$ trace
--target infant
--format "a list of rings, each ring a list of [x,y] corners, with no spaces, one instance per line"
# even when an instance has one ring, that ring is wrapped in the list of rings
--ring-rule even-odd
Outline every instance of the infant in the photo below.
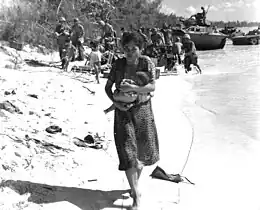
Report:
[[[141,101],[142,96],[143,97],[147,97],[147,95],[145,92],[144,94],[140,93],[138,94],[132,91],[130,92],[121,92],[120,90],[116,89],[114,92],[113,97],[115,101],[123,102],[125,103],[129,103],[129,104]],[[150,73],[151,72],[147,72],[139,71],[140,72],[136,72],[136,77],[134,80],[130,79],[123,79],[121,83],[121,84],[126,83],[135,84],[139,86],[144,86],[148,84],[151,80],[149,75]],[[113,103],[110,107],[104,110],[105,114],[106,114],[109,112],[114,110],[115,108],[114,104]],[[152,96],[152,93],[149,93],[150,96]]]

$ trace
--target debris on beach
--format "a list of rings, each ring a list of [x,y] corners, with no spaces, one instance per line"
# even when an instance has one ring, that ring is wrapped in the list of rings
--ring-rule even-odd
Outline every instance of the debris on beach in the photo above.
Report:
[[[65,152],[73,151],[73,150],[65,148],[63,148],[57,145],[55,145],[51,143],[46,142],[42,140],[37,140],[39,139],[32,138],[27,135],[25,135],[25,139],[27,143],[28,142],[32,141],[36,144],[42,146],[42,148],[43,148],[51,152],[51,153],[55,153],[52,150],[54,149],[61,150]]]
[[[37,201],[44,201],[56,186],[82,186],[88,183],[88,187],[95,187],[100,184],[100,177],[102,173],[96,170],[100,156],[104,160],[107,156],[105,149],[109,144],[112,137],[104,134],[106,118],[100,105],[104,103],[103,89],[93,83],[95,77],[91,75],[80,75],[79,77],[73,73],[63,73],[54,68],[50,70],[48,66],[41,65],[37,62],[29,62],[31,65],[24,64],[21,69],[17,70],[3,68],[9,63],[9,59],[8,55],[0,51],[0,56],[3,60],[1,67],[1,75],[0,80],[3,84],[0,88],[1,93],[0,109],[0,209],[4,208],[9,209],[22,209],[28,206],[32,209],[38,209],[39,204],[29,202],[29,198],[37,194]],[[44,60],[47,62],[52,59],[48,58],[36,53],[30,58],[32,53],[21,52],[22,57],[30,57],[27,59],[38,60]],[[28,186],[42,187],[40,190],[27,190]],[[10,205],[4,201],[8,198]],[[81,137],[79,139],[73,138],[75,136]],[[13,50],[6,47],[7,51]],[[48,186],[42,185],[48,182]],[[26,192],[22,196],[20,192]],[[98,161],[91,161],[93,159]]]
[[[6,91],[5,90],[4,95],[15,95],[16,93],[16,91],[14,90],[10,91]]]
[[[61,133],[62,132],[62,128],[60,128],[60,127],[56,125],[52,125],[50,126],[45,129],[46,131],[47,132],[51,134]]]
[[[90,93],[94,95],[95,93],[96,92],[91,90],[87,87],[85,86],[81,86],[86,89],[90,92]]]
[[[84,137],[84,142],[89,143],[87,144],[91,144],[95,143],[95,141],[92,135],[86,135],[88,136]]]
[[[103,147],[103,146],[102,142],[98,139],[93,139],[95,138],[91,135],[87,135],[87,136],[83,138],[85,139],[81,139],[77,137],[74,137],[74,141],[73,142],[76,146],[81,147],[91,148],[98,149],[102,149]]]
[[[2,109],[8,112],[13,113],[23,114],[21,110],[19,108],[9,101],[5,101],[1,103],[0,104],[0,109]]]
[[[28,94],[28,96],[33,98],[38,99],[38,95],[34,94]]]

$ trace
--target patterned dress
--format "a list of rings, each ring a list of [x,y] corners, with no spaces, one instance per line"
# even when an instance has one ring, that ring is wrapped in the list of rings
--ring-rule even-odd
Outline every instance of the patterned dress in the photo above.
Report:
[[[156,163],[159,159],[159,150],[158,137],[152,109],[151,99],[147,101],[134,106],[127,111],[121,111],[117,108],[115,109],[114,126],[114,134],[115,142],[119,159],[119,170],[125,171],[133,167],[138,168],[142,166],[152,165]],[[142,56],[139,58],[139,62],[134,71],[133,67],[129,67],[126,63],[126,58],[118,59],[111,69],[108,79],[115,83],[117,89],[121,81],[125,78],[129,79],[135,76],[137,71],[146,71],[150,72],[151,81],[155,81],[155,68],[152,62],[148,56]]]

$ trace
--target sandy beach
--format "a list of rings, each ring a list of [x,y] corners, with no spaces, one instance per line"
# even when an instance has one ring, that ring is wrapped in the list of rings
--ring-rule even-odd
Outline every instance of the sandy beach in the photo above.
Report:
[[[105,79],[101,79],[101,84],[96,84],[94,76],[80,73],[64,72],[57,68],[49,66],[31,66],[21,61],[27,58],[48,62],[58,61],[57,54],[42,55],[36,52],[21,52],[21,58],[20,67],[15,70],[11,58],[2,48],[1,53],[2,60],[0,72],[0,103],[9,102],[19,108],[11,112],[0,108],[0,165],[0,209],[6,210],[13,209],[39,210],[60,209],[68,210],[119,209],[128,209],[132,202],[128,192],[129,187],[123,172],[117,171],[118,165],[117,156],[113,141],[113,111],[106,116],[102,111],[111,104],[104,92]],[[169,173],[181,173],[185,163],[192,140],[193,144],[188,163],[182,175],[190,179],[195,185],[182,183],[178,184],[148,177],[156,166],[147,167],[141,178],[141,186],[143,193],[143,209],[245,209],[260,210],[260,205],[258,199],[260,185],[258,178],[260,174],[256,166],[259,156],[259,147],[257,143],[248,145],[247,137],[241,134],[236,145],[230,137],[232,130],[213,124],[217,119],[214,115],[196,106],[191,84],[185,81],[181,76],[161,76],[157,83],[157,87],[153,101],[154,113],[159,135],[161,159],[158,165]],[[103,148],[94,148],[82,141],[87,135],[91,135],[95,141],[100,143]],[[59,126],[63,131],[52,134],[45,131],[51,125]],[[3,47],[9,52],[14,49]],[[208,133],[203,132],[206,128]]]
[[[35,66],[27,65],[23,60],[28,59],[52,63],[58,55],[53,54],[45,56],[36,52],[19,52],[3,45],[1,55],[4,59],[1,70],[1,103],[10,103],[17,108],[12,111],[1,108],[1,146],[1,190],[0,203],[1,209],[106,209],[124,206],[129,207],[132,201],[129,197],[127,181],[123,173],[117,170],[118,164],[117,156],[113,141],[113,112],[106,115],[102,111],[111,104],[105,94],[104,89],[105,79],[102,79],[101,84],[96,84],[94,76],[80,73],[64,72],[57,68],[49,66]],[[172,192],[165,202],[171,204],[177,202],[177,189],[175,184],[157,180],[151,183],[155,189],[162,185]],[[93,148],[78,144],[88,135],[93,136],[95,140],[99,140],[102,147],[101,149]],[[152,166],[144,172],[143,188],[146,192],[151,185],[149,175],[156,166]],[[63,131],[53,134],[46,132],[46,128],[53,125],[61,127]],[[155,102],[162,100],[160,91],[154,98],[154,105],[156,110],[161,110],[161,104]],[[167,113],[157,111],[158,122],[162,125]],[[19,62],[9,61],[15,56],[10,56],[19,53]],[[167,129],[167,126],[161,126],[160,130]],[[167,143],[162,147],[166,148],[171,144]],[[167,205],[157,203],[157,207]],[[176,109],[181,104],[175,103]],[[146,193],[149,200],[151,193]],[[177,76],[176,82],[181,83]],[[161,159],[168,160],[169,156]],[[161,136],[165,133],[160,131]],[[165,167],[168,164],[166,160]]]

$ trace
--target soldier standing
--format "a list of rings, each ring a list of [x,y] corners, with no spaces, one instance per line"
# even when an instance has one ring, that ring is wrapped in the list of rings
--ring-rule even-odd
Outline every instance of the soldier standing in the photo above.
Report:
[[[60,17],[59,20],[59,21],[55,29],[55,36],[57,39],[58,48],[59,52],[60,59],[62,60],[64,53],[62,52],[66,51],[70,44],[71,39],[70,34],[71,36],[71,30],[67,23],[66,24],[66,19],[64,17]]]
[[[85,33],[84,28],[79,22],[79,20],[80,19],[76,18],[74,20],[74,25],[72,27],[72,36],[71,34],[72,43],[78,50],[78,58],[76,58],[77,60],[82,61],[84,60],[84,47],[83,49],[84,37]]]

